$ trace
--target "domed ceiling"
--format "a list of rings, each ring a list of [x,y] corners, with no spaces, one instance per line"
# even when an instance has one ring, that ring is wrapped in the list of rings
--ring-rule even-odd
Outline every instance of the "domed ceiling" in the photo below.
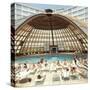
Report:
[[[33,16],[29,18],[22,24],[16,29],[15,34],[15,46],[16,54],[34,54],[51,53],[54,49],[55,53],[60,52],[87,52],[87,36],[80,27],[77,26],[73,21],[66,17],[61,15],[55,14],[49,14],[45,13],[47,14],[38,14]]]

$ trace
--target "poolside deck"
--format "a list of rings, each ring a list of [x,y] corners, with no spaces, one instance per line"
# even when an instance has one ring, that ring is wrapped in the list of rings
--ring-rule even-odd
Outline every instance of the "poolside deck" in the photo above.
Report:
[[[20,87],[35,86],[50,85],[55,85],[70,84],[76,84],[87,83],[88,81],[88,69],[84,68],[87,67],[83,65],[84,61],[83,62],[79,61],[81,62],[78,61],[76,64],[73,62],[65,61],[59,62],[61,61],[53,62],[45,62],[41,61],[43,62],[35,64],[16,64],[16,69],[15,75],[16,87]],[[22,79],[24,82],[24,83],[21,81]],[[18,66],[19,69],[17,69]],[[45,64],[47,63],[47,65]],[[19,66],[21,65],[21,67]],[[19,70],[20,68],[20,72]],[[27,80],[29,81],[26,81]],[[21,82],[23,83],[20,83]]]
[[[53,80],[53,76],[54,72],[53,74],[49,72],[47,74],[46,72],[46,77],[43,83],[42,81],[40,84],[36,84],[35,78],[36,80],[36,75],[33,76],[33,80],[30,82],[29,82],[22,84],[18,84],[17,82],[16,87],[23,87],[32,86],[36,86],[49,85],[61,85],[68,84],[66,85],[71,84],[78,84],[87,83],[88,81],[88,79],[85,79],[79,76],[79,79],[74,80],[70,79],[71,80],[66,80],[66,81],[62,79],[54,81]],[[55,72],[55,74],[56,74],[56,73]],[[30,76],[31,78],[31,75]]]

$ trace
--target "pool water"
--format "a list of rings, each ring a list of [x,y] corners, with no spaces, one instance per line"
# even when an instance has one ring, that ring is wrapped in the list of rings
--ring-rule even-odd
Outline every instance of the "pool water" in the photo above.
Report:
[[[48,61],[49,62],[57,61],[57,60],[61,61],[68,60],[66,61],[70,60],[69,61],[73,60],[73,55],[69,54],[62,54],[58,55],[50,55],[36,56],[30,56],[20,57],[16,58],[15,62],[18,63],[36,63],[41,60],[42,57],[43,59]]]

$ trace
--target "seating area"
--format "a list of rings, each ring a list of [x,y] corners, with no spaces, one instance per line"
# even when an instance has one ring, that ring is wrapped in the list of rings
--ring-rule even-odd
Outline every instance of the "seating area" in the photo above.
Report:
[[[68,84],[73,83],[76,82],[78,83],[82,81],[87,82],[88,76],[87,78],[88,72],[86,69],[83,69],[88,67],[84,66],[84,64],[88,63],[87,62],[87,60],[81,60],[83,61],[77,60],[76,64],[74,60],[70,61],[57,61],[57,60],[53,62],[48,62],[41,58],[41,59],[38,63],[32,64],[34,63],[15,63],[15,66],[12,65],[13,68],[14,66],[15,70],[15,74],[11,73],[14,75],[15,75],[15,79],[14,83],[15,82],[17,87],[22,86],[23,83],[24,86],[31,85],[29,86],[40,85],[52,85],[56,83],[57,84],[65,84],[65,83],[67,84],[66,82],[71,82]],[[82,62],[86,62],[87,63],[82,64],[84,63]],[[78,65],[78,64],[81,66],[80,68]]]

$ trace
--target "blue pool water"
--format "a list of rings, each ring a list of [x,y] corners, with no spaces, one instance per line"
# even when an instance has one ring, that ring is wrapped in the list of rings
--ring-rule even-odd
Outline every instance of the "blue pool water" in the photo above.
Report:
[[[61,54],[59,55],[50,55],[36,56],[32,56],[20,57],[16,58],[16,62],[19,63],[36,63],[41,60],[42,57],[43,59],[48,61],[49,62],[60,60],[61,61],[68,60],[70,60],[68,61],[73,60],[73,55],[67,54]]]

